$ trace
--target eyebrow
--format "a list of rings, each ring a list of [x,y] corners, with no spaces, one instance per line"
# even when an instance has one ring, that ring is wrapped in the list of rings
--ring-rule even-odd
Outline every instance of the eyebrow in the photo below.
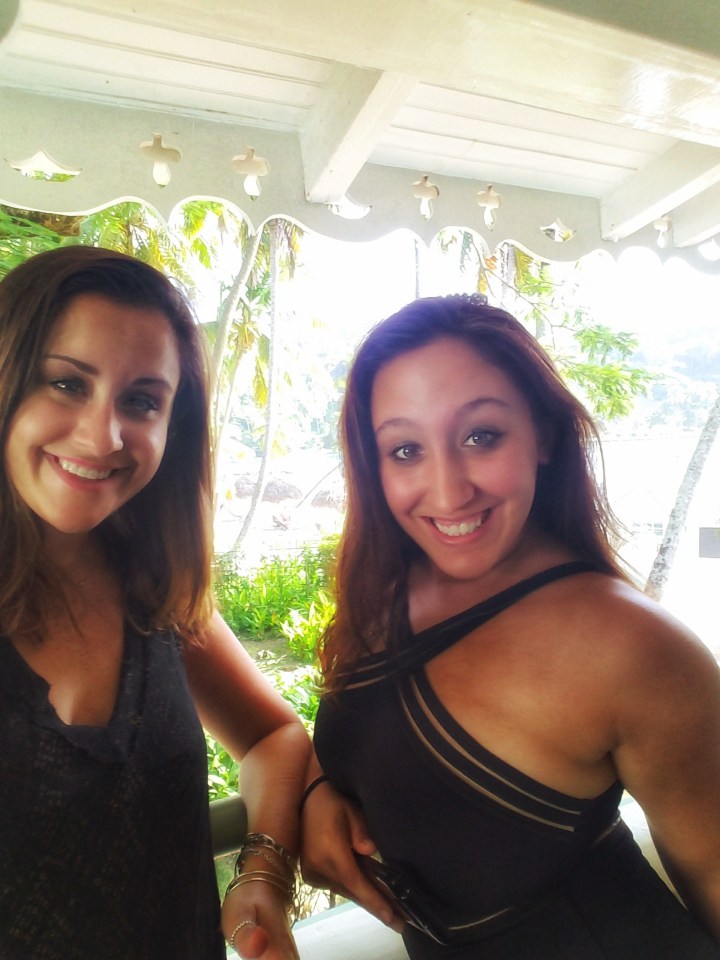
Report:
[[[92,376],[99,376],[100,370],[94,366],[67,355],[55,354],[45,354],[44,360],[59,360],[67,362],[74,366],[82,372]],[[171,391],[172,387],[168,381],[162,377],[139,377],[132,382],[132,386],[156,386]]]
[[[506,401],[499,398],[491,397],[481,397],[470,401],[462,406],[458,411],[458,415],[462,415],[466,413],[471,413],[486,405],[491,405],[498,406],[504,409],[511,409],[511,404]],[[405,427],[413,425],[414,421],[408,418],[398,417],[388,419],[379,425],[375,431],[376,438],[383,431],[388,428],[395,427]]]

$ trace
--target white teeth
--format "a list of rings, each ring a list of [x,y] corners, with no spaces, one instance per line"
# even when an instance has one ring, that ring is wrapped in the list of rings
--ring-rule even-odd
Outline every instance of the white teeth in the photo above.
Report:
[[[111,470],[94,470],[60,458],[57,459],[63,470],[79,477],[91,480],[103,480],[108,478],[113,471]]]
[[[433,522],[437,529],[445,535],[455,537],[466,535],[472,532],[481,526],[485,519],[487,514],[485,512],[482,516],[472,521],[464,521],[458,524],[451,524],[447,525],[435,520]]]

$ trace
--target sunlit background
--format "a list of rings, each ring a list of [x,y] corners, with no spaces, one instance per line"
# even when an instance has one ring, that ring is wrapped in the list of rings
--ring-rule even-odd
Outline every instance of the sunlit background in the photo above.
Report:
[[[607,485],[613,507],[627,529],[628,541],[622,552],[643,583],[649,571],[698,436],[715,399],[720,378],[720,276],[697,272],[678,259],[662,263],[651,249],[628,249],[616,259],[603,252],[590,255],[577,264],[558,266],[558,276],[577,286],[579,299],[592,319],[616,330],[637,334],[636,363],[648,368],[657,378],[646,397],[637,400],[629,416],[603,425],[603,438]],[[477,274],[461,270],[456,253],[418,244],[410,231],[398,231],[371,243],[344,243],[306,232],[295,278],[280,287],[281,336],[291,348],[302,343],[309,354],[331,352],[348,358],[367,329],[415,297],[475,290]],[[699,529],[720,526],[720,444],[714,444],[689,507],[686,526],[663,598],[666,607],[695,630],[711,648],[720,653],[714,597],[720,583],[720,560],[699,556]],[[289,452],[274,459],[273,470],[291,477],[306,492],[336,464],[335,451]],[[306,503],[288,509],[285,542],[292,544],[317,531],[336,529],[342,520],[340,511],[315,510],[310,518]],[[277,507],[257,526],[248,550],[262,553],[277,534]],[[233,524],[228,513],[218,525],[218,544],[223,549],[232,539]]]

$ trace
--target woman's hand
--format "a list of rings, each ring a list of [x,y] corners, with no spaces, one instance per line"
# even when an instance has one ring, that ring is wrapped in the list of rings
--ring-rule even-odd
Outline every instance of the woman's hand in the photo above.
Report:
[[[327,782],[323,782],[310,793],[303,807],[301,857],[303,879],[310,885],[331,890],[356,902],[382,922],[399,933],[404,923],[393,911],[389,903],[368,881],[355,861],[354,852],[371,856],[377,849],[369,835],[363,815],[358,808],[340,794]]]
[[[300,960],[291,931],[286,898],[282,892],[270,884],[258,880],[235,887],[226,896],[222,909],[222,926],[225,937],[240,957],[246,960]]]

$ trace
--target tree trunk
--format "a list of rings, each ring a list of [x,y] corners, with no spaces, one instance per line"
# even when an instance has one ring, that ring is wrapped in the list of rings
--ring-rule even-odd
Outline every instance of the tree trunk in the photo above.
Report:
[[[720,391],[710,411],[679,488],[663,537],[646,583],[644,592],[656,601],[661,599],[673,564],[695,490],[720,427]]]
[[[211,387],[213,394],[213,406],[216,438],[221,434],[224,423],[218,419],[219,404],[222,376],[221,376],[223,360],[231,327],[234,320],[238,305],[247,283],[248,278],[256,259],[261,239],[261,230],[248,237],[244,248],[242,262],[239,270],[221,308],[216,337],[211,362]]]
[[[241,529],[232,548],[234,552],[238,552],[253,522],[257,508],[262,499],[266,487],[269,464],[274,440],[276,415],[275,411],[276,349],[277,289],[279,270],[279,252],[281,236],[281,229],[278,220],[273,220],[268,224],[270,247],[270,280],[271,284],[269,314],[269,327],[267,396],[264,438],[259,472],[252,498]]]

